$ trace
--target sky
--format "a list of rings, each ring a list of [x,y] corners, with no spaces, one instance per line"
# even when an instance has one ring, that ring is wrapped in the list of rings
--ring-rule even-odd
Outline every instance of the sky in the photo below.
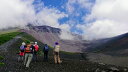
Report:
[[[29,23],[30,23],[34,25],[46,25],[62,29],[63,30],[62,37],[62,38],[69,39],[73,39],[72,35],[69,33],[64,33],[67,31],[82,35],[83,39],[90,40],[98,39],[107,38],[119,35],[128,32],[128,4],[128,0],[0,0],[0,29],[3,29],[11,27],[18,27],[23,28]],[[67,38],[67,34],[69,37]]]

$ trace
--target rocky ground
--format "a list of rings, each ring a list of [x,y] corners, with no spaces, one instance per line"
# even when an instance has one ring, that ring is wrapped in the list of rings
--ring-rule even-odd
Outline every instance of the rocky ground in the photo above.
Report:
[[[54,64],[53,56],[52,53],[52,49],[50,49],[49,56],[49,60],[48,62],[44,62],[43,60],[43,56],[42,54],[38,55],[38,61],[36,62],[32,61],[30,65],[30,68],[25,68],[25,65],[24,67],[23,62],[18,62],[17,59],[18,55],[17,54],[19,48],[18,48],[20,45],[22,41],[20,36],[16,37],[8,43],[2,44],[4,45],[0,47],[1,48],[5,48],[4,50],[0,49],[0,55],[4,57],[4,59],[2,60],[0,60],[0,62],[4,62],[5,64],[4,66],[0,66],[0,72],[128,72],[128,68],[114,66],[112,65],[108,65],[101,63],[97,63],[91,62],[87,60],[86,59],[84,54],[75,53],[71,53],[61,52],[61,60],[64,61],[60,64]],[[40,43],[39,47],[40,45],[40,51],[42,47],[42,46]]]

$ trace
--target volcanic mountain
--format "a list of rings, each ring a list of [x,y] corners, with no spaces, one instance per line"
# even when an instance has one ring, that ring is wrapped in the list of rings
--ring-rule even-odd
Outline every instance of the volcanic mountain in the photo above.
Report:
[[[73,37],[74,39],[69,40],[61,38],[62,33],[63,33],[61,29],[52,27],[50,26],[35,26],[29,25],[29,27],[28,25],[29,29],[23,29],[22,31],[27,33],[31,35],[43,43],[45,43],[51,46],[52,47],[54,47],[54,43],[57,42],[59,42],[61,47],[62,52],[63,51],[74,52],[106,52],[118,54],[123,54],[128,53],[128,33],[120,35],[115,37],[103,39],[96,40],[90,41],[82,40],[82,37],[81,36],[76,34],[70,33]],[[69,33],[68,31],[67,33]],[[66,34],[65,36],[67,36]]]
[[[62,30],[61,29],[48,26],[35,26],[29,25],[28,27],[30,28],[26,29],[22,29],[21,31],[25,32],[33,36],[34,37],[38,40],[42,42],[43,43],[45,43],[51,46],[52,47],[54,47],[54,43],[56,42],[60,42],[59,43],[61,47],[62,52],[63,51],[72,52],[82,52],[83,49],[86,49],[86,44],[88,44],[84,41],[82,41],[82,37],[81,36],[76,34],[70,33],[73,37],[74,39],[69,40],[61,38],[60,36],[62,35]],[[69,33],[68,31],[67,33]],[[66,34],[65,36],[67,36]]]

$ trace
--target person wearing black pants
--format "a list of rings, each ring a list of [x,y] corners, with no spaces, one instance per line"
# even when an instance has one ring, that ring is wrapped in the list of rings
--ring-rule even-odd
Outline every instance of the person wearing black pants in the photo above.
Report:
[[[46,43],[43,49],[44,55],[44,61],[48,61],[48,54],[49,48],[47,44]]]

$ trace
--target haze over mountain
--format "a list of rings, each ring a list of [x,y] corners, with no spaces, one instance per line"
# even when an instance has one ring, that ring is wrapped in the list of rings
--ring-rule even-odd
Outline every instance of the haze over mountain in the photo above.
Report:
[[[106,39],[96,40],[98,41],[93,41],[91,45],[93,45],[91,47],[86,50],[98,52],[111,54],[114,55],[128,55],[128,33],[126,33],[115,37],[114,37]]]

